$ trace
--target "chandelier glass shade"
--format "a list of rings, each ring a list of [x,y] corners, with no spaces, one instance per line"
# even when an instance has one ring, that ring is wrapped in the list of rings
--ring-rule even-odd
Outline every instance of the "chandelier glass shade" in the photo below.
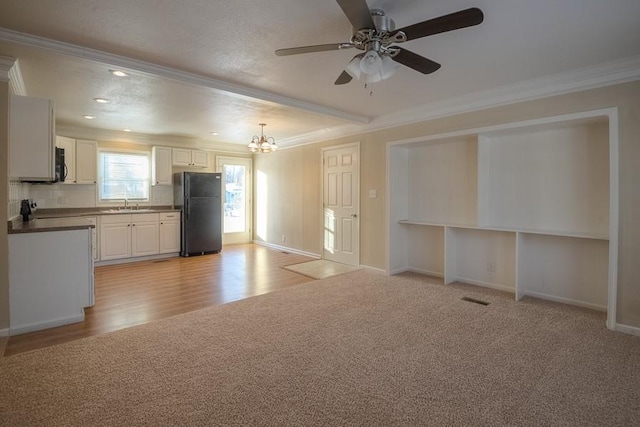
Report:
[[[278,150],[274,137],[265,137],[264,133],[264,129],[265,123],[260,123],[259,126],[261,126],[261,136],[254,135],[251,141],[247,147],[249,151],[255,153],[255,152],[268,153]]]

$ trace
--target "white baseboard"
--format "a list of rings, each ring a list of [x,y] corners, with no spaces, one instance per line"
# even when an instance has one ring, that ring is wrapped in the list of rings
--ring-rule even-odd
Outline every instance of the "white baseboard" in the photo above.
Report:
[[[317,259],[321,259],[321,255],[314,253],[304,251],[297,249],[279,245],[274,244],[265,242],[264,241],[254,240],[253,243],[259,245],[267,247],[273,249],[310,257]]]
[[[3,329],[0,329],[0,337],[5,337],[9,336],[9,329],[7,328]]]
[[[444,279],[444,274],[439,272],[424,269],[414,268],[407,268],[405,271],[426,275],[439,278]]]
[[[515,289],[511,287],[506,286],[489,282],[487,282],[466,278],[461,277],[457,277],[452,281],[456,281],[474,285],[511,293],[515,293]]]
[[[29,324],[10,328],[10,335],[13,336],[26,333],[65,325],[74,323],[83,322],[85,319],[84,311],[80,314],[64,318],[61,318],[45,322]]]
[[[404,267],[402,268],[398,268],[390,271],[388,275],[395,275],[406,272],[411,272],[429,276],[440,278],[444,279],[444,274],[439,272],[423,269],[408,267]]]
[[[377,273],[381,273],[382,274],[387,275],[387,274],[386,270],[370,266],[360,264],[359,267],[363,269]]]
[[[615,328],[616,331],[633,335],[640,336],[640,327],[637,327],[616,323]]]
[[[595,304],[573,299],[551,295],[543,293],[525,290],[523,293],[524,296],[529,296],[533,297],[552,301],[562,303],[578,306],[595,310],[604,312],[608,311],[606,305],[601,305]]]

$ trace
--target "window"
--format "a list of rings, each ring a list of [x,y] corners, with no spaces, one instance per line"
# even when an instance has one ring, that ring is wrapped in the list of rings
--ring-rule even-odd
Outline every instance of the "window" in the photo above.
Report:
[[[99,156],[99,198],[100,202],[107,202],[125,200],[148,201],[149,197],[150,175],[150,162],[148,153],[100,151]]]

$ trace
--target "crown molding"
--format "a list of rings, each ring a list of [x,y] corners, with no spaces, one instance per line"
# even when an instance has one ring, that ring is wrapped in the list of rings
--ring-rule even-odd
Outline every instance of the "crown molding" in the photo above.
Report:
[[[9,73],[17,59],[10,57],[0,55],[0,81],[9,82]]]
[[[27,96],[26,86],[23,79],[20,67],[19,61],[20,60],[16,59],[14,65],[9,71],[9,83],[13,94],[16,95]]]
[[[0,81],[5,81],[9,83],[9,87],[12,94],[26,96],[27,94],[26,89],[20,68],[18,59],[0,55]]]
[[[635,56],[534,79],[503,86],[489,90],[476,92],[465,95],[436,102],[378,117],[366,125],[347,124],[327,129],[316,131],[279,141],[279,145],[289,147],[310,144],[343,137],[417,123],[444,117],[522,102],[640,80],[640,56]]]
[[[53,52],[89,60],[133,71],[166,78],[189,84],[205,87],[240,96],[274,103],[330,117],[349,122],[360,123],[369,123],[371,118],[320,105],[315,104],[261,90],[240,85],[156,64],[81,46],[15,31],[0,27],[0,40],[3,40],[44,49]]]

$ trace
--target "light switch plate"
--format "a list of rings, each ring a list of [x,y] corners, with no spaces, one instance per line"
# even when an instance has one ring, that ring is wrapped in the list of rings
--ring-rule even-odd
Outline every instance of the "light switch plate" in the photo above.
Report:
[[[369,191],[369,198],[376,198],[377,196],[377,190],[373,189],[372,189],[370,190]]]

